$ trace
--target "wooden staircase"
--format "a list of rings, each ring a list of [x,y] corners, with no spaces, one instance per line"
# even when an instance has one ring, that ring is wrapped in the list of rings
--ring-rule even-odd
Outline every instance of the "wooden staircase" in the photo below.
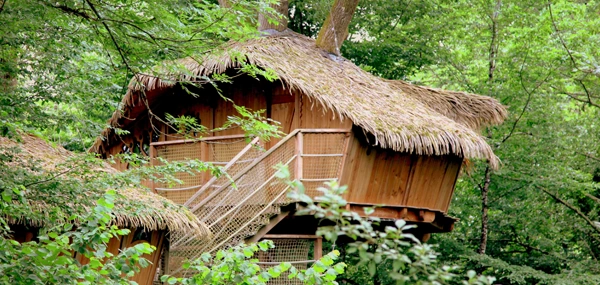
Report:
[[[297,129],[288,135],[271,148],[257,155],[256,149],[260,143],[257,138],[253,140],[231,159],[222,169],[228,174],[212,178],[191,195],[184,204],[210,228],[213,236],[208,240],[199,238],[191,234],[172,236],[167,264],[166,273],[173,275],[187,275],[181,268],[183,260],[199,258],[202,253],[213,253],[220,249],[241,243],[246,239],[254,236],[264,227],[273,223],[272,217],[281,217],[281,208],[293,202],[286,197],[290,186],[276,178],[276,165],[287,166],[291,175],[290,179],[298,179],[312,186],[307,187],[307,194],[315,191],[314,183],[340,178],[348,139],[348,130],[307,130]],[[190,187],[184,184],[181,188],[188,192]]]

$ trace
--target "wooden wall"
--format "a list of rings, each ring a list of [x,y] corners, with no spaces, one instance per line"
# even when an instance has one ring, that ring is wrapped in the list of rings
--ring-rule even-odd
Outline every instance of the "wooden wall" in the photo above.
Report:
[[[140,229],[132,229],[128,235],[119,237],[114,237],[109,240],[106,251],[115,255],[119,253],[119,250],[129,248],[141,243],[147,243],[156,247],[156,250],[150,254],[146,254],[141,256],[151,262],[147,267],[143,268],[129,279],[136,282],[140,285],[152,285],[160,262],[161,255],[163,252],[163,247],[165,243],[165,231],[159,231],[145,232]],[[75,258],[82,264],[86,264],[90,261],[80,254],[75,253]]]
[[[317,102],[304,95],[285,89],[281,83],[270,83],[250,78],[241,77],[236,80],[236,85],[225,85],[221,86],[222,95],[232,100],[239,106],[243,106],[254,111],[265,110],[265,116],[280,123],[281,130],[286,134],[298,128],[323,128],[348,129],[352,128],[352,122],[348,119],[343,120],[336,114],[330,110],[326,110]],[[223,126],[229,116],[240,116],[234,108],[233,103],[225,100],[210,86],[203,89],[192,90],[199,94],[195,97],[190,95],[180,88],[174,88],[162,91],[151,105],[153,113],[164,119],[167,113],[176,116],[184,115],[194,117],[209,130]],[[132,152],[141,148],[141,154],[148,155],[144,151],[149,142],[178,140],[183,138],[174,130],[167,127],[158,119],[150,119],[147,112],[138,112],[138,116],[124,121],[127,125],[122,127],[132,133],[116,139],[108,148],[104,157],[121,153]],[[243,130],[239,128],[232,128],[202,135],[205,137],[243,134]],[[117,162],[114,167],[121,170],[127,169],[127,164]],[[266,147],[274,145],[281,139],[273,139]]]
[[[439,210],[443,212],[447,212],[456,181],[462,162],[461,158],[454,156],[418,156],[369,146],[355,131],[355,135],[350,143],[341,181],[341,185],[348,185],[349,190],[345,198],[350,202],[361,204],[366,204],[396,206],[406,206],[419,208]]]
[[[345,161],[341,183],[349,186],[348,200],[355,203],[382,204],[397,206],[408,206],[439,210],[446,212],[453,192],[455,182],[463,160],[455,156],[419,156],[400,153],[369,146],[358,127],[354,127],[355,131],[348,150],[348,156]],[[222,95],[233,100],[237,104],[253,110],[264,109],[267,117],[280,122],[282,131],[287,134],[297,128],[314,129],[352,129],[354,124],[348,119],[343,119],[314,100],[307,96],[296,92],[292,93],[278,82],[272,83],[261,81],[248,77],[238,77],[235,84],[228,84],[221,87]],[[238,115],[232,103],[221,98],[213,88],[194,90],[201,95],[194,97],[176,90],[162,96],[162,99],[154,104],[155,108],[154,113],[163,116],[167,113],[174,115],[187,115],[197,117],[203,125],[210,129],[222,126],[227,120],[227,116]],[[152,135],[147,116],[140,116],[131,131],[137,138],[153,137],[153,141],[161,141],[182,139],[159,122],[154,123],[161,131],[160,135]],[[239,127],[226,130],[204,136],[220,136],[244,133]],[[115,145],[111,153],[123,152],[123,146]],[[268,149],[281,139],[274,139],[265,145]],[[122,169],[127,166],[116,165]],[[122,140],[131,144],[131,140]]]
[[[344,119],[331,110],[327,109],[315,100],[311,100],[307,95],[303,95],[299,104],[301,106],[300,119],[300,127],[307,129],[346,129],[350,130],[352,127],[352,121],[349,119]]]

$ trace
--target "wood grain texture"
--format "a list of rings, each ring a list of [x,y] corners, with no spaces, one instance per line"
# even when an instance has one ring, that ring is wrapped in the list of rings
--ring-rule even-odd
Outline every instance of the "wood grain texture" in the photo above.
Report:
[[[370,146],[364,141],[355,136],[350,143],[341,180],[342,185],[348,185],[348,191],[345,197],[350,203],[362,203],[378,205],[403,206],[437,210],[447,212],[450,201],[461,165],[463,159],[453,156],[420,156],[405,154]]]

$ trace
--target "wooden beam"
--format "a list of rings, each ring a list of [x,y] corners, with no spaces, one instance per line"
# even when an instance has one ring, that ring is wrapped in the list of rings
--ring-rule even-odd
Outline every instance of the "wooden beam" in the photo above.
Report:
[[[350,133],[351,131],[351,129],[332,128],[333,129],[321,128],[319,129],[298,129],[302,132],[307,133]]]
[[[263,236],[263,239],[316,239],[320,237],[316,235],[291,234],[267,234]]]
[[[314,259],[317,260],[318,260],[323,256],[322,251],[322,237],[318,237],[315,241],[314,246]]]
[[[264,226],[253,236],[245,240],[246,243],[251,243],[258,242],[258,241],[266,236],[268,232],[280,222],[292,212],[293,211],[285,211],[280,213],[270,220],[269,224],[268,224]]]
[[[200,148],[201,154],[200,152],[201,161],[206,162],[210,160],[210,152],[208,144],[205,142],[201,142]],[[204,184],[207,182],[211,179],[211,175],[210,171],[206,171],[202,173],[202,183]]]
[[[154,146],[171,145],[176,144],[197,143],[201,142],[202,141],[212,141],[216,140],[233,139],[239,138],[241,139],[246,137],[246,135],[242,134],[237,134],[235,135],[230,135],[216,136],[206,137],[198,139],[185,139],[166,141],[152,142],[151,145]]]
[[[303,137],[303,133],[299,132],[296,137],[296,160],[295,179],[302,179],[303,177],[303,156],[302,158],[304,145]]]
[[[156,164],[156,160],[157,152],[155,146],[151,145],[150,144],[149,149],[150,165],[153,166],[157,165]],[[152,191],[152,192],[157,193],[156,188],[155,181],[152,179],[150,179],[150,187]]]

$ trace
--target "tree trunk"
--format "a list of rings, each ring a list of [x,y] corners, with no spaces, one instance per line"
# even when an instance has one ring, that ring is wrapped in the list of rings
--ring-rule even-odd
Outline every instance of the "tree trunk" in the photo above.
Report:
[[[218,3],[221,7],[226,8],[230,8],[231,6],[230,2],[228,1],[230,0],[218,0]]]
[[[480,188],[482,196],[482,209],[481,232],[480,243],[478,251],[479,254],[485,254],[487,246],[488,234],[488,196],[489,188],[491,180],[491,170],[489,166],[485,170],[484,180],[484,184]]]
[[[273,3],[271,6],[278,14],[273,15],[269,15],[259,14],[259,31],[262,31],[271,29],[276,30],[280,32],[286,30],[288,23],[288,16],[289,0],[280,0],[278,5]],[[274,23],[269,23],[268,19],[269,20]],[[219,1],[225,1],[221,0]]]
[[[348,27],[358,4],[359,0],[335,0],[328,16],[319,32],[316,42],[317,47],[324,49],[328,52],[339,56],[341,47],[343,42],[348,36]]]
[[[480,246],[479,244],[478,254],[485,254],[487,246],[488,236],[488,220],[489,222],[488,213],[489,206],[488,203],[488,197],[492,171],[488,165],[485,170],[484,177],[484,183],[480,188],[482,196],[482,206],[481,229]],[[502,4],[502,0],[497,0],[496,4],[490,17],[492,22],[491,25],[491,39],[489,51],[488,83],[491,85],[494,77],[494,72],[496,68],[496,62],[498,50],[498,18]],[[491,137],[491,132],[488,128],[488,137]]]
[[[498,24],[497,19],[499,15],[502,3],[501,0],[498,0],[491,16],[490,17],[492,21],[491,30],[492,36],[489,51],[489,62],[488,79],[490,82],[493,78],[494,72],[496,68],[496,61],[498,49]]]

